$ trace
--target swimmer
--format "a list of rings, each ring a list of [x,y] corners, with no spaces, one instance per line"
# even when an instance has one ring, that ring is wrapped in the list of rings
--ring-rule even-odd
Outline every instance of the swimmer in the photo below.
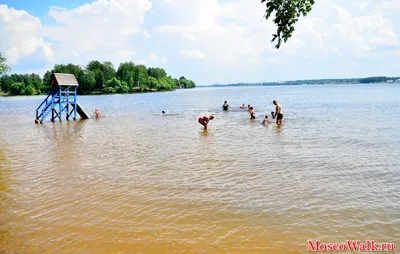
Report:
[[[268,120],[268,115],[265,115],[265,117],[263,121],[262,120],[262,125],[265,125],[269,123],[273,123]]]
[[[243,105],[239,107],[245,109],[246,107],[246,105],[245,104],[241,104]]]
[[[165,116],[169,115],[168,114],[168,112],[162,111],[162,115]]]
[[[255,116],[255,112],[252,106],[251,108],[250,106],[249,110],[249,114],[250,112],[251,119],[255,119],[256,117]]]
[[[228,103],[226,102],[228,101],[224,101],[223,107],[222,105],[223,110],[227,111],[229,108],[230,107]]]
[[[203,125],[205,130],[207,130],[207,128],[209,121],[214,119],[215,117],[214,113],[213,115],[212,113],[209,117],[209,115],[204,115],[198,119],[198,122],[202,125]]]
[[[97,118],[101,118],[101,115],[98,109],[99,108],[96,108],[94,113],[93,113],[92,117],[95,116]]]
[[[273,103],[276,107],[276,110],[274,114],[273,115],[273,119],[275,119],[276,117],[277,121],[276,119],[276,124],[281,124],[282,122],[283,116],[283,112],[282,107],[278,102],[277,100],[274,100]]]

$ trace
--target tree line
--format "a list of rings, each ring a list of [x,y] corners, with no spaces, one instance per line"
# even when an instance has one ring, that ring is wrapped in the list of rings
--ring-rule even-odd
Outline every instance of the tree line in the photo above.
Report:
[[[116,71],[111,62],[102,62],[95,60],[88,63],[86,67],[72,64],[61,64],[55,65],[53,69],[45,73],[43,78],[36,74],[13,74],[9,75],[5,74],[0,77],[0,92],[7,93],[14,95],[29,95],[44,94],[49,92],[50,88],[51,77],[53,73],[65,73],[74,74],[79,84],[78,93],[82,94],[105,93],[123,93],[153,91],[167,91],[181,88],[186,89],[195,87],[196,85],[194,81],[187,79],[183,76],[178,79],[170,77],[163,68],[149,68],[144,65],[136,65],[132,62],[125,62],[120,64]],[[5,58],[1,58],[4,59],[0,63],[5,68],[0,68],[0,75],[8,71],[9,67],[5,65]]]

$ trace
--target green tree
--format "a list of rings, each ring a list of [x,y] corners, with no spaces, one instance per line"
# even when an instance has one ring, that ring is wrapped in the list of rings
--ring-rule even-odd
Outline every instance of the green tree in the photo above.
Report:
[[[129,92],[129,88],[126,82],[125,81],[121,81],[123,82],[120,82],[120,85],[116,87],[116,91],[119,93],[125,93]]]
[[[114,77],[113,79],[108,80],[104,86],[104,90],[106,93],[127,92],[129,91],[129,88],[126,82],[124,81],[121,82],[120,80]]]
[[[186,79],[183,75],[182,77],[180,77],[179,81],[179,85],[180,83],[182,87],[186,89],[193,88],[196,86],[194,81]]]
[[[96,83],[95,89],[100,91],[103,87],[106,81],[111,79],[116,76],[115,75],[115,70],[111,62],[106,62],[102,63],[96,60],[97,61],[93,61],[89,62],[86,68],[89,71],[93,72],[95,77]]]
[[[275,13],[275,17],[273,21],[277,27],[277,32],[272,35],[272,41],[270,42],[275,42],[277,40],[276,48],[279,49],[282,43],[282,40],[285,44],[295,30],[294,26],[299,19],[301,15],[306,16],[311,10],[316,0],[261,0],[261,3],[266,3],[266,13],[265,18],[268,20],[274,12]]]
[[[106,81],[107,81],[115,77],[116,77],[116,72],[114,67],[112,63],[107,61],[105,62],[103,62],[102,69],[101,69],[104,75],[105,82]]]
[[[101,70],[102,66],[102,65],[99,61],[95,60],[97,61],[90,61],[87,66],[86,69],[94,74],[95,80],[95,89],[101,89],[103,86],[105,81],[104,80],[104,75]]]
[[[95,90],[96,86],[96,82],[95,75],[94,73],[90,71],[86,71],[86,72],[81,73],[79,77],[79,90],[83,92],[84,93],[88,93]]]
[[[135,76],[135,66],[133,62],[126,62],[120,64],[118,69],[116,73],[116,77],[121,81],[125,81],[130,89],[131,88],[134,86]]]
[[[9,92],[11,86],[13,82],[12,83],[11,77],[7,75],[4,75],[0,77],[0,86],[4,93],[5,92]]]
[[[43,84],[42,79],[38,74],[35,74],[33,73],[28,76],[29,84],[27,84],[25,83],[26,86],[31,85],[33,89],[34,88],[36,92],[40,94],[40,93],[48,91],[44,88]]]
[[[158,84],[158,80],[155,78],[151,76],[150,76],[147,81],[148,86],[150,89],[154,89],[158,87],[159,86]]]
[[[134,80],[135,86],[141,86],[142,82],[144,84],[146,84],[147,80],[149,76],[148,75],[148,71],[146,67],[147,66],[141,65],[136,65],[135,67],[135,71]]]
[[[24,83],[20,82],[15,82],[17,83],[13,83],[10,88],[10,93],[14,95],[21,95],[25,94],[25,87]]]
[[[25,89],[25,90],[24,94],[27,95],[35,95],[36,93],[36,91],[34,87],[30,85],[28,85]]]
[[[6,58],[2,56],[1,51],[0,54],[0,75],[1,75],[11,70],[11,69],[6,63]]]
[[[168,76],[167,75],[167,74],[164,69],[160,68],[150,68],[152,67],[148,68],[148,75],[157,79],[157,80],[161,79]]]

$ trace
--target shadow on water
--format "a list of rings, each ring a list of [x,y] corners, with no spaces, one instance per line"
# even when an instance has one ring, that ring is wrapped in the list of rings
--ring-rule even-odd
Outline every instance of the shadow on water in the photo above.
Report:
[[[214,135],[211,131],[207,129],[203,129],[200,133],[200,138],[205,139],[203,138],[209,137]]]

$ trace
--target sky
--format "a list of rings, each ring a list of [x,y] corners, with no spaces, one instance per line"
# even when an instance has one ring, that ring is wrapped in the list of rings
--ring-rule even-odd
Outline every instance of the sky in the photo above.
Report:
[[[271,20],[264,20],[265,5],[256,0],[100,0],[92,1],[76,0],[0,0],[0,51],[6,58],[14,73],[34,73],[43,74],[57,64],[71,63],[85,66],[90,60],[111,61],[117,69],[121,62],[130,61],[148,66],[164,68],[172,77],[184,76],[202,85],[327,78],[349,78],[375,76],[400,76],[400,0],[318,0],[308,16],[300,19],[292,38],[278,50],[272,42],[272,34],[277,30]]]

